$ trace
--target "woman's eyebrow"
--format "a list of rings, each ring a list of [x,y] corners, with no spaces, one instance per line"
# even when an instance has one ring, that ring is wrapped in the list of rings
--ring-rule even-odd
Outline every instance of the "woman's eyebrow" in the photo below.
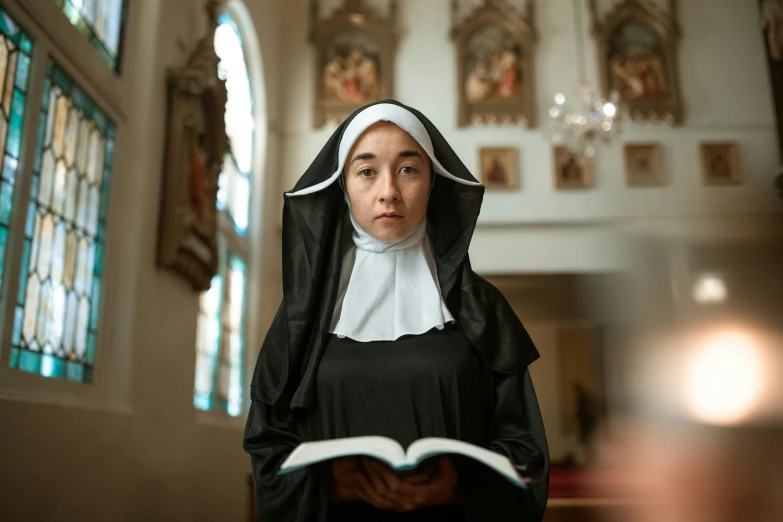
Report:
[[[363,160],[367,160],[376,159],[376,155],[372,153],[368,152],[364,152],[366,153],[361,153],[356,155],[351,161],[350,164],[352,164],[357,161]]]
[[[418,151],[414,150],[404,150],[399,153],[399,157],[418,157],[421,159],[423,159],[421,154]]]

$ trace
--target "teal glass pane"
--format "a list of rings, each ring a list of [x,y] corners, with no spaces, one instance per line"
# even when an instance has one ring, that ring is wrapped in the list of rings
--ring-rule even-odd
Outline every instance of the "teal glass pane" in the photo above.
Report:
[[[20,46],[22,51],[27,54],[32,54],[32,42],[26,35],[22,34]]]
[[[14,327],[12,337],[12,343],[17,346],[20,344],[22,325],[23,320],[24,316],[24,312],[23,307],[17,306],[15,312],[14,323]]]
[[[27,350],[20,351],[18,367],[21,370],[33,373],[38,373],[40,369],[40,353]]]
[[[71,381],[82,382],[84,379],[84,368],[82,364],[74,362],[68,361],[66,369],[66,378]]]
[[[14,323],[13,346],[23,354],[43,350],[49,357],[37,373],[84,383],[92,381],[100,314],[102,269],[106,210],[100,203],[106,195],[111,168],[105,162],[109,140],[102,129],[113,126],[112,121],[95,122],[96,106],[58,66],[49,61],[40,120],[43,131],[39,129],[36,154],[38,159],[34,165],[27,219],[25,225],[25,239],[19,285],[17,314]],[[4,195],[0,184],[0,201]],[[2,218],[2,207],[0,203],[0,223]]]
[[[10,356],[9,365],[11,369],[16,369],[18,368],[19,360],[19,355],[20,351],[16,348],[12,348],[11,351]]]
[[[123,0],[54,0],[62,9],[68,19],[96,50],[101,57],[112,69],[117,70],[120,57],[121,41],[126,17],[127,5]]]
[[[95,358],[95,354],[96,338],[95,334],[90,334],[88,337],[88,342],[86,355],[85,360],[88,364],[94,364]]]
[[[18,160],[8,155],[5,155],[2,170],[2,178],[12,184],[15,183],[15,178],[17,170],[18,164]]]
[[[19,157],[21,141],[21,135],[24,112],[25,104],[25,97],[20,91],[16,90],[14,92],[9,124],[8,139],[6,146],[7,152],[15,158]]]
[[[12,185],[6,181],[0,181],[0,224],[7,226],[9,225],[13,199],[13,185]]]
[[[7,242],[7,229],[4,227],[0,227],[0,259],[4,258]],[[0,281],[2,281],[3,270],[3,266],[4,265],[0,264]]]
[[[43,355],[41,361],[41,367],[40,374],[46,377],[50,377],[61,378],[65,376],[66,362],[52,355]]]
[[[29,75],[30,57],[24,54],[20,54],[17,62],[16,83],[16,87],[22,91],[22,92],[26,92],[28,75]]]
[[[23,34],[20,28],[12,18],[0,7],[0,32],[6,37],[14,43],[18,43]]]
[[[223,295],[223,288],[222,263],[217,274],[213,278],[209,289],[201,294],[199,315],[197,323],[196,356],[196,362],[194,390],[194,404],[196,408],[207,410],[213,406],[213,396],[215,388],[215,379],[222,335],[220,318]]]

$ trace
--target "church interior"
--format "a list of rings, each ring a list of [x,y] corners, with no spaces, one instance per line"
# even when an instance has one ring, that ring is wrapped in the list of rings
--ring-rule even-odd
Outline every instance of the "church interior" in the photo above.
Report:
[[[253,367],[283,291],[283,201],[342,120],[367,103],[391,98],[416,108],[435,124],[486,191],[469,252],[473,270],[502,291],[541,353],[530,368],[546,430],[552,467],[545,521],[768,522],[783,520],[783,136],[783,0],[0,0],[0,482],[0,521],[255,521],[249,458],[242,445]]]

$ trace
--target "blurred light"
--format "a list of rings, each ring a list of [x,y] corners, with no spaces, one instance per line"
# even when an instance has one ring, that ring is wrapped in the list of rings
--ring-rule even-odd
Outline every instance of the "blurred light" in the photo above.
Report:
[[[693,292],[693,298],[697,303],[701,304],[718,303],[726,300],[728,293],[725,283],[722,278],[714,275],[704,275],[699,278],[694,285]]]
[[[583,115],[578,115],[576,119],[576,123],[579,125],[585,125],[587,122],[587,118]]]
[[[701,421],[713,424],[729,425],[738,423],[750,414],[757,404],[763,385],[763,373],[761,357],[757,346],[748,336],[740,332],[733,331],[720,333],[710,338],[698,352],[691,365],[687,382],[688,390],[688,407],[692,415]]]
[[[585,156],[591,158],[595,156],[597,151],[596,152],[596,148],[592,145],[588,145],[585,149]]]
[[[572,116],[570,115],[566,115],[564,120],[566,124],[571,124],[572,122]]]
[[[604,115],[608,118],[613,118],[616,114],[617,110],[615,105],[612,103],[606,103],[603,107],[603,111]]]
[[[564,105],[566,100],[565,96],[561,93],[557,93],[554,98],[557,105]]]
[[[602,129],[607,132],[611,131],[612,127],[612,126],[611,122],[607,121],[604,121],[602,124]]]
[[[551,109],[550,107],[549,113],[550,117],[554,118],[558,118],[559,117],[561,112],[559,108],[557,107],[552,107]]]

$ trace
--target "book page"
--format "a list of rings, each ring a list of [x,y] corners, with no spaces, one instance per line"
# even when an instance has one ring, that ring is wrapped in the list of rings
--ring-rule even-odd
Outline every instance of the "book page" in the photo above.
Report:
[[[405,458],[404,450],[395,440],[384,437],[374,436],[366,436],[307,442],[298,445],[281,466],[280,471],[289,470],[340,457],[360,455],[366,455],[384,461],[392,467],[403,465]]]
[[[501,474],[514,483],[522,487],[526,487],[522,479],[518,474],[509,459],[502,455],[478,446],[461,441],[442,438],[425,438],[412,443],[409,447],[407,453],[407,465],[413,466],[432,456],[443,454],[457,454],[466,456],[483,463]]]

